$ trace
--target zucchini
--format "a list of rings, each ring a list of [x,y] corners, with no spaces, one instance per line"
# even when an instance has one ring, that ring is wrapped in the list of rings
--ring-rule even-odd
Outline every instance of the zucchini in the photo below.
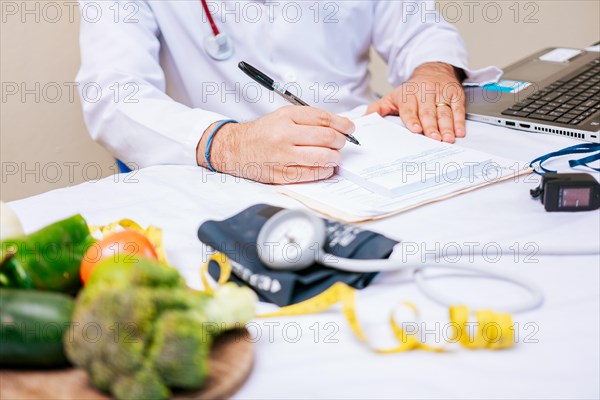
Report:
[[[69,330],[75,301],[71,297],[58,293],[18,289],[11,289],[1,288],[0,293],[0,366],[7,367],[56,367],[69,365],[63,349],[63,336]]]

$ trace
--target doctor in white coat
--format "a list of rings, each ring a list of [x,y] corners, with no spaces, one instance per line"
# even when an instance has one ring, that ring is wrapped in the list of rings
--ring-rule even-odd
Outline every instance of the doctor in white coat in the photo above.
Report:
[[[368,113],[398,114],[411,132],[452,143],[465,135],[465,97],[460,83],[467,68],[467,53],[458,32],[437,14],[433,1],[339,1],[133,0],[81,1],[81,5],[81,66],[78,77],[86,124],[93,138],[107,148],[116,157],[137,167],[165,164],[197,165],[267,183],[280,183],[316,180],[331,176],[345,142],[344,133],[353,133],[354,127],[350,120],[335,114],[368,103]],[[238,62],[243,60],[265,72],[313,107],[291,106],[238,70]],[[371,91],[368,65],[371,45],[388,64],[388,80],[397,88],[379,100]],[[216,53],[213,47],[216,33],[224,45]],[[226,124],[215,130],[221,121],[231,119],[240,122]],[[207,153],[208,138],[212,139]]]

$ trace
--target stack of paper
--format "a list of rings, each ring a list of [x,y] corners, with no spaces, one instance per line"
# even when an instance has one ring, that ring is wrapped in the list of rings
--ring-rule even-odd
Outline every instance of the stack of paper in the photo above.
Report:
[[[464,192],[528,172],[528,169],[522,169],[522,163],[454,145],[440,142],[410,132],[406,129],[375,114],[355,119],[356,131],[353,135],[360,141],[361,146],[347,145],[342,151],[342,161],[335,176],[325,181],[284,186],[282,192],[301,201],[313,209],[338,219],[351,222],[380,218],[435,201],[439,201]]]

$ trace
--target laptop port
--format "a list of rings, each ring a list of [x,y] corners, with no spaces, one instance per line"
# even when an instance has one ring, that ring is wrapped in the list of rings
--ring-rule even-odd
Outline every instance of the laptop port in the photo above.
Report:
[[[514,127],[516,125],[515,122],[509,121],[505,121],[505,125],[507,126],[511,126]]]
[[[530,125],[528,124],[524,124],[520,123],[519,126],[522,128],[529,129],[530,127]]]

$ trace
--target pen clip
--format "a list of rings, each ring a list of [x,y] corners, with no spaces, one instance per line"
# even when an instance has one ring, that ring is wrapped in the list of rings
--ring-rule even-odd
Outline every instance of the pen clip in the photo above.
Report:
[[[283,95],[287,94],[286,93],[286,89],[283,86],[276,82],[274,82],[272,86],[273,89]]]

